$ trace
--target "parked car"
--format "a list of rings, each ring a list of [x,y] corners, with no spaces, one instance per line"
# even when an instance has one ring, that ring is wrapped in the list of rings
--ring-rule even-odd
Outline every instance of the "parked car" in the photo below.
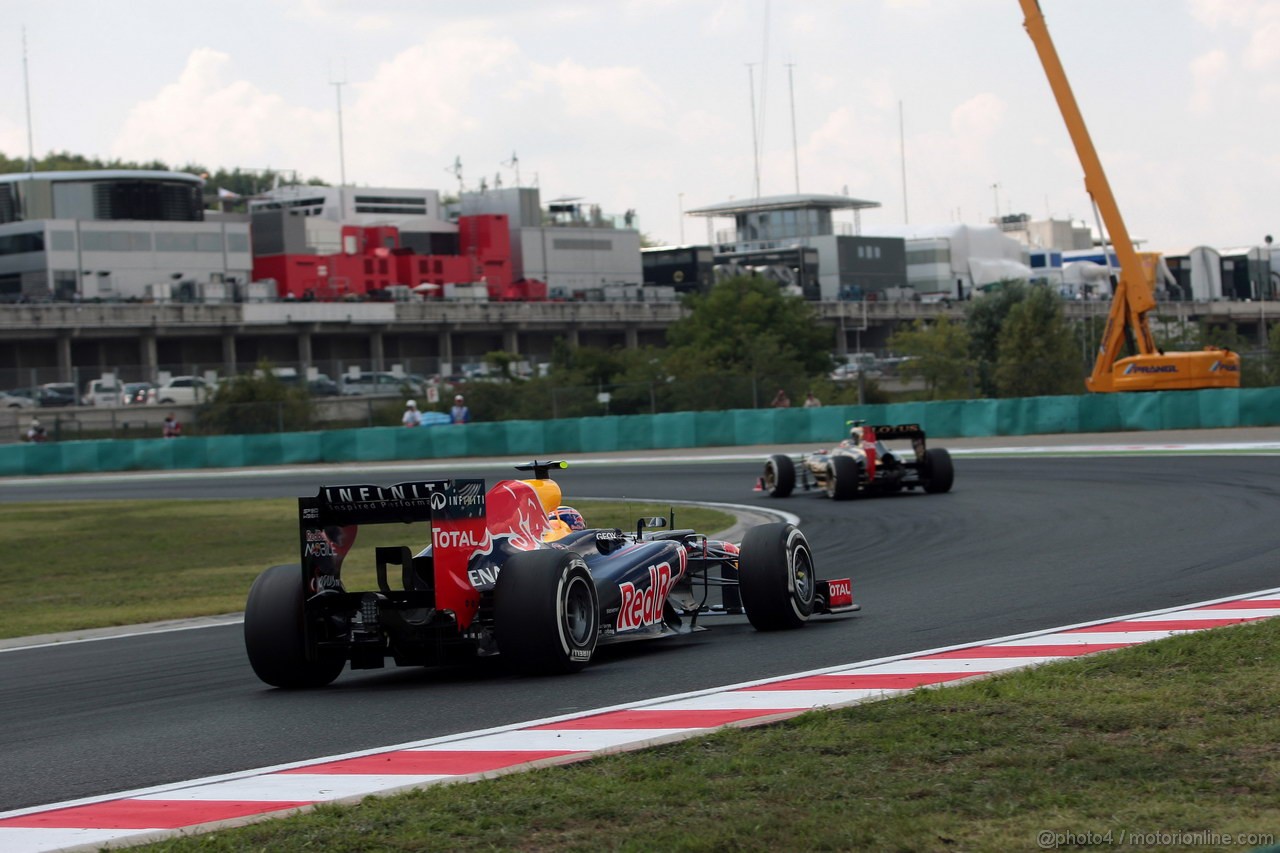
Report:
[[[120,398],[122,405],[142,405],[148,403],[150,390],[156,387],[153,383],[147,382],[133,382],[122,385]]]
[[[77,405],[78,401],[77,389],[75,383],[67,383],[56,382],[42,384],[39,389],[41,393],[38,399],[39,405],[46,407],[72,407]]]
[[[100,379],[90,380],[86,385],[84,394],[81,400],[81,405],[92,406],[115,406],[120,405],[123,391],[121,384],[114,379]]]
[[[172,376],[168,381],[148,391],[149,402],[164,405],[193,405],[210,401],[216,390],[216,386],[208,382],[201,376]]]
[[[306,381],[307,390],[313,397],[338,396],[342,393],[338,383],[325,374],[317,374]],[[301,381],[298,373],[291,369],[277,369],[274,374],[282,383],[289,387],[297,387]]]
[[[29,396],[25,396],[10,392],[0,392],[0,408],[16,409],[36,407],[36,400]]]
[[[344,373],[339,382],[342,395],[346,396],[379,394],[396,395],[407,393],[417,396],[423,390],[409,375],[378,371],[379,372],[363,372],[355,376]]]
[[[311,395],[316,397],[329,396],[341,396],[341,390],[337,382],[325,374],[319,374],[309,379],[307,385]]]

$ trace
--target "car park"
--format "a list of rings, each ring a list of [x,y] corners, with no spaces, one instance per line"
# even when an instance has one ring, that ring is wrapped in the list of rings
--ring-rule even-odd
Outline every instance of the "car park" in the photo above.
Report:
[[[821,490],[830,498],[840,500],[866,495],[890,494],[918,488],[929,494],[949,492],[954,482],[954,467],[948,451],[942,448],[927,448],[925,432],[916,424],[868,426],[863,420],[848,421],[850,436],[831,449],[822,449],[794,458],[784,454],[773,454],[766,460],[763,473],[757,480],[756,489],[772,497],[788,497],[798,488],[804,491]],[[890,449],[884,442],[896,439],[911,441],[911,452]]]
[[[571,673],[588,666],[598,645],[690,634],[705,628],[712,588],[723,594],[721,609],[740,609],[759,631],[801,628],[813,614],[855,611],[849,579],[819,580],[809,542],[797,527],[787,522],[760,524],[748,530],[742,544],[713,540],[694,531],[675,528],[674,518],[638,519],[634,530],[591,528],[565,521],[560,488],[548,475],[563,462],[534,462],[516,469],[534,472],[531,480],[502,480],[487,490],[483,479],[418,480],[385,486],[363,484],[323,487],[313,496],[299,498],[299,562],[270,567],[252,584],[245,607],[244,636],[250,664],[262,682],[284,688],[320,687],[334,681],[349,662],[353,669],[383,668],[388,658],[405,667],[446,665],[498,655],[528,673]],[[430,546],[415,549],[407,545],[374,547],[377,590],[348,590],[340,572],[362,524],[398,524],[407,537],[430,524]]]

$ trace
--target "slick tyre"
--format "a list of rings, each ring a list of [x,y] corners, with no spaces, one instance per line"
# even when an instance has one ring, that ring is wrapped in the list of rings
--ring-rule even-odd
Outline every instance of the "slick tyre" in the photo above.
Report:
[[[817,586],[811,550],[803,533],[792,524],[781,522],[760,525],[749,530],[741,545],[739,563],[739,588],[743,605],[752,626],[761,631],[801,628],[814,610]]]
[[[593,656],[600,630],[598,592],[586,565],[578,554],[568,551],[540,550],[515,554],[503,566],[495,586],[494,601],[495,634],[500,653],[519,669],[531,674],[553,674],[575,672],[585,667]]]
[[[275,565],[262,573],[252,584],[246,604],[244,618],[244,634],[246,649],[253,670],[264,683],[280,688],[311,688],[324,686],[336,679],[345,665],[344,658],[320,659],[308,654],[304,624],[304,605],[305,589],[300,565]]]
[[[954,467],[948,451],[942,448],[926,449],[924,456],[924,489],[926,493],[936,494],[949,492],[954,482]]]
[[[861,487],[862,471],[858,463],[854,458],[847,456],[832,456],[829,461],[827,471],[826,492],[829,497],[835,500],[847,500],[857,496]]]
[[[786,498],[793,492],[796,479],[794,461],[788,456],[778,454],[769,456],[765,464],[763,478],[763,490],[771,497]]]

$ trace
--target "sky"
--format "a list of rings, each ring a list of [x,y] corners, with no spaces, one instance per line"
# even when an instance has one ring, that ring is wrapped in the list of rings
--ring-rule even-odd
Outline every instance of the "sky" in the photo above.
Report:
[[[0,0],[0,153],[16,157],[50,152],[221,168],[272,169],[357,186],[457,190],[462,187],[537,185],[544,200],[573,196],[616,215],[634,209],[641,232],[663,244],[707,242],[708,221],[681,212],[725,201],[795,192],[850,195],[882,205],[859,215],[864,227],[949,224],[985,225],[997,214],[1094,221],[1080,166],[1015,0],[490,0],[484,3],[424,0]],[[1041,6],[1132,238],[1155,250],[1257,245],[1280,228],[1280,0],[1041,0]]]

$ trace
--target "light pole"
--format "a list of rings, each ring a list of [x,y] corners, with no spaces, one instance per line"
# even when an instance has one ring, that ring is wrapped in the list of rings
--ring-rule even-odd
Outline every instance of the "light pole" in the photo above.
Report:
[[[680,192],[678,195],[679,227],[680,231],[680,244],[684,245],[685,241],[683,211],[683,199],[684,193]]]

